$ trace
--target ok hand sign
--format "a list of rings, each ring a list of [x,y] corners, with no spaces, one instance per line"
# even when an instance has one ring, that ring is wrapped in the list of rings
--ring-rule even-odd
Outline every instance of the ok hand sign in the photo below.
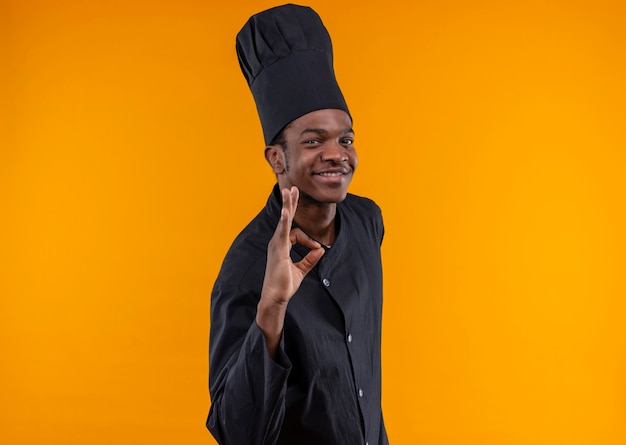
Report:
[[[279,222],[273,236],[268,245],[266,269],[262,293],[262,297],[278,304],[287,304],[298,289],[305,276],[317,263],[325,251],[319,243],[311,239],[300,228],[291,229],[293,220],[296,212],[299,195],[299,190],[295,186],[290,189],[285,188],[281,190],[283,205]],[[290,253],[292,246],[297,243],[312,249],[301,261],[295,263],[291,260]]]
[[[287,305],[300,286],[305,276],[317,263],[324,254],[324,250],[319,243],[311,239],[299,228],[291,229],[296,210],[300,191],[295,186],[290,189],[285,188],[281,190],[283,203],[280,219],[268,246],[266,267],[261,297],[257,307],[256,322],[265,336],[267,348],[271,357],[275,359],[280,337],[282,332]],[[297,243],[309,247],[311,251],[300,261],[295,263],[291,260],[290,253],[292,246]]]

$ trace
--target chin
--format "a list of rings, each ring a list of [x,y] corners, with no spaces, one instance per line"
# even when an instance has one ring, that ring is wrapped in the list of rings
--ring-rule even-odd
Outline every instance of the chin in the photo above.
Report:
[[[339,190],[328,193],[307,193],[306,191],[300,190],[300,194],[301,198],[312,203],[331,204],[342,202],[346,198],[347,194],[347,190],[339,191]]]

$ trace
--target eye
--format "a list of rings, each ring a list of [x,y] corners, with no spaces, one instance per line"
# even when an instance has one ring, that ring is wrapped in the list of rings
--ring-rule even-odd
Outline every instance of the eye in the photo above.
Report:
[[[344,138],[340,140],[340,143],[343,145],[353,145],[353,139],[349,138]]]
[[[311,146],[319,144],[321,142],[317,139],[310,139],[312,140],[307,140],[303,141],[303,144],[306,145]]]

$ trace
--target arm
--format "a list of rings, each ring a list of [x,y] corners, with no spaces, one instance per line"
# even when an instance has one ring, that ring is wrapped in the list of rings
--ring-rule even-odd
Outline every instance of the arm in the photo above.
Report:
[[[265,336],[268,352],[272,358],[276,356],[278,345],[283,328],[286,311],[289,301],[298,289],[305,276],[318,262],[324,251],[318,242],[312,240],[298,228],[291,229],[297,206],[299,191],[295,186],[290,189],[281,189],[283,204],[280,219],[274,234],[268,245],[267,262],[261,297],[257,309],[256,320],[257,324]],[[290,256],[291,248],[296,242],[312,249],[300,262],[293,263]]]
[[[268,245],[266,266],[260,298],[252,291],[235,286],[231,287],[216,285],[212,296],[211,327],[210,385],[212,404],[206,426],[221,445],[275,444],[282,425],[287,382],[291,364],[281,345],[282,332],[287,304],[300,285],[304,277],[315,265],[323,253],[323,249],[298,229],[290,230],[298,198],[298,190],[282,190],[283,204],[281,216],[274,234]],[[290,257],[291,246],[297,241],[313,249],[301,262],[293,263]],[[258,281],[262,277],[259,270]]]

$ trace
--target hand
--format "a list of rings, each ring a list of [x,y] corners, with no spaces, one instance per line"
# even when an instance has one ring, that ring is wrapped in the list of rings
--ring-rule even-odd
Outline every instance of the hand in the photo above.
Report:
[[[317,263],[325,251],[319,243],[308,237],[303,231],[298,228],[291,230],[292,223],[296,212],[299,195],[299,190],[295,186],[290,189],[285,188],[281,190],[283,204],[280,219],[274,234],[268,245],[266,269],[262,292],[262,297],[269,303],[274,303],[280,305],[286,305],[299,288],[305,276]],[[310,252],[300,261],[295,263],[291,260],[290,253],[292,246],[297,243],[310,248]]]
[[[275,360],[284,323],[287,305],[300,286],[305,276],[317,263],[325,252],[319,243],[311,239],[298,228],[291,230],[292,223],[296,211],[299,194],[297,187],[281,189],[283,203],[280,219],[274,234],[268,245],[266,269],[260,300],[257,307],[256,322],[265,337],[267,349],[270,356]],[[300,261],[295,263],[291,260],[290,252],[294,243],[302,244],[312,250]]]

